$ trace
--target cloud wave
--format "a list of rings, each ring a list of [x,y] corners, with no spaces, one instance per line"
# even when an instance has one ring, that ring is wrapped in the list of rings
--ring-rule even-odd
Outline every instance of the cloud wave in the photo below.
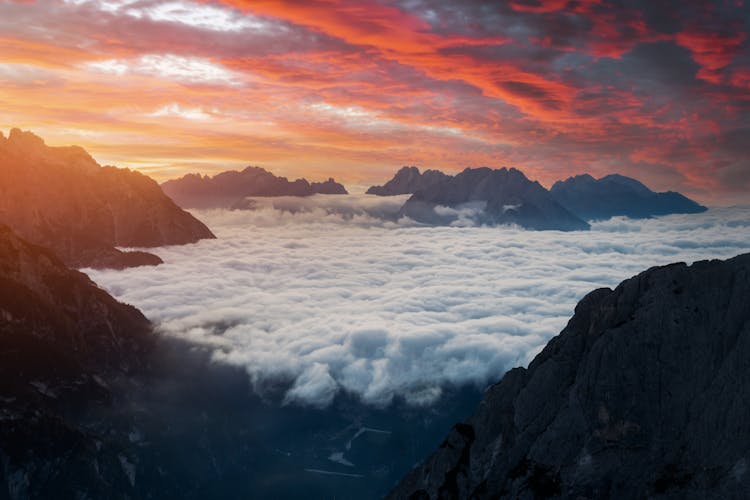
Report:
[[[326,407],[341,390],[356,395],[369,405],[384,406],[397,395],[418,406],[437,400],[446,386],[492,383],[509,367],[526,364],[567,322],[577,301],[591,289],[614,285],[650,266],[709,258],[723,258],[750,251],[750,207],[713,209],[703,214],[671,216],[641,221],[618,218],[593,224],[591,232],[533,232],[507,227],[421,227],[404,221],[390,222],[369,216],[365,209],[381,202],[368,196],[308,198],[305,210],[276,209],[271,202],[254,211],[209,211],[197,213],[220,238],[191,245],[161,248],[156,252],[167,262],[159,267],[112,271],[88,271],[92,278],[115,296],[142,309],[167,334],[214,347],[214,361],[243,367],[256,385],[281,381],[288,385],[284,402]]]

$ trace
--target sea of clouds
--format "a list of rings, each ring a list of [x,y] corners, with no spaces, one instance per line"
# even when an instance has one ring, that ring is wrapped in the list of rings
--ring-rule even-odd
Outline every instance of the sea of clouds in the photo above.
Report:
[[[120,271],[87,271],[94,280],[119,299],[139,307],[166,334],[213,348],[215,361],[243,367],[257,386],[276,381],[286,383],[284,402],[325,407],[342,390],[359,397],[366,403],[382,407],[398,396],[416,405],[434,403],[446,386],[492,383],[512,366],[525,365],[566,325],[578,300],[597,287],[611,287],[649,267],[673,262],[730,257],[750,250],[750,207],[716,208],[702,214],[669,216],[648,220],[615,219],[593,223],[589,232],[528,231],[510,227],[426,227],[395,217],[404,197],[380,198],[365,195],[319,196],[302,199],[257,200],[256,210],[219,210],[195,212],[219,237],[194,244],[156,249],[166,264]]]

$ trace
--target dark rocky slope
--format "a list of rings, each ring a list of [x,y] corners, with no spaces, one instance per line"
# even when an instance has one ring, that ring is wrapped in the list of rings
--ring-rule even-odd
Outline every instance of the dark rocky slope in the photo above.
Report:
[[[50,251],[21,240],[6,226],[0,225],[0,498],[120,498],[130,490],[130,456],[102,436],[85,431],[77,422],[76,415],[94,405],[106,405],[111,395],[109,384],[118,377],[138,371],[153,342],[150,323],[137,309],[118,302],[94,284],[85,274],[69,269]]]
[[[421,174],[418,168],[413,166],[410,167],[404,166],[396,173],[393,178],[381,186],[371,186],[366,193],[381,196],[391,196],[407,194],[412,194],[420,190],[429,189],[447,180],[450,176],[438,170],[427,170]]]
[[[750,306],[750,253],[727,261],[707,261],[654,268],[620,284],[615,290],[600,289],[590,293],[578,305],[567,327],[527,367],[513,369],[486,393],[474,415],[464,423],[456,425],[443,444],[424,463],[409,473],[391,493],[389,498],[592,498],[684,498],[717,499],[746,498],[750,487]]]
[[[633,218],[645,218],[662,215],[686,213],[699,213],[705,211],[706,207],[702,206],[679,193],[670,191],[661,193],[654,192],[635,179],[615,174],[596,179],[586,173],[554,183],[550,191],[554,199],[560,204],[581,218],[588,220],[606,219],[615,216],[627,216]]]
[[[264,388],[251,381],[244,369],[215,362],[211,350],[151,334],[150,323],[134,308],[117,302],[80,272],[69,270],[52,252],[25,242],[0,225],[0,500],[51,499],[149,499],[342,498],[379,499],[413,462],[439,443],[439,437],[479,401],[479,391],[472,387],[449,390],[445,403],[426,410],[397,402],[391,408],[379,409],[362,404],[357,398],[341,396],[326,410],[281,404],[291,381],[277,381]],[[337,452],[350,461],[335,460]]]
[[[284,177],[279,177],[260,167],[248,167],[241,171],[224,171],[212,177],[197,174],[189,174],[177,179],[167,181],[161,185],[164,192],[184,208],[230,208],[247,197],[308,196],[315,194],[347,194],[346,188],[331,178],[324,182],[315,182],[311,184],[305,179],[290,181]]]
[[[515,169],[468,168],[453,177],[449,176],[427,188],[416,191],[401,210],[401,215],[429,224],[450,224],[460,220],[463,211],[476,222],[483,224],[515,224],[528,229],[543,230],[589,230],[589,225],[558,204],[551,196],[549,192],[537,182],[532,182],[521,172]]]
[[[137,172],[113,167],[101,167],[80,147],[47,147],[42,139],[29,132],[13,129],[7,139],[0,134],[0,222],[8,225],[23,238],[51,249],[67,264],[74,267],[107,267],[118,268],[161,263],[159,257],[143,252],[122,252],[114,247],[153,247],[165,245],[190,243],[213,236],[206,226],[173,203],[152,179]]]

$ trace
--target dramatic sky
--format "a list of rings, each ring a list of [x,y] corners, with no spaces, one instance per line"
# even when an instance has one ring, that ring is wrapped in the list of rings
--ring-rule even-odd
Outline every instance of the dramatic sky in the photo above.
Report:
[[[441,2],[434,0],[310,0],[306,1],[240,0],[0,0],[0,128],[30,128],[55,145],[75,143],[86,147],[100,162],[140,168],[161,180],[190,171],[209,172],[251,164],[263,166],[283,175],[316,178],[332,175],[348,183],[367,184],[382,180],[403,164],[457,171],[467,166],[516,166],[544,184],[585,170],[597,175],[616,171],[639,178],[656,189],[677,189],[708,203],[748,202],[750,185],[750,7],[742,0],[696,1],[620,0],[530,0]]]

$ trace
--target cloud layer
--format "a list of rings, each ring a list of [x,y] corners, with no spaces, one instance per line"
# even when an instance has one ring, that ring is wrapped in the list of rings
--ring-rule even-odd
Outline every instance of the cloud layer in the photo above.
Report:
[[[417,405],[435,402],[446,385],[485,384],[497,380],[507,368],[525,364],[566,324],[578,299],[594,288],[614,285],[650,266],[674,262],[727,257],[750,250],[750,208],[711,209],[704,214],[637,221],[619,218],[593,224],[591,232],[534,232],[508,228],[469,227],[425,228],[405,221],[385,222],[360,212],[340,214],[340,207],[377,203],[372,197],[362,196],[335,201],[339,213],[332,214],[324,208],[335,198],[319,196],[304,201],[306,210],[278,210],[269,205],[255,211],[207,211],[198,214],[220,238],[190,245],[157,249],[165,265],[121,271],[88,271],[95,281],[122,300],[140,307],[165,333],[215,347],[215,361],[244,367],[255,384],[288,383],[285,402],[325,406],[342,390],[356,395],[370,405],[385,405],[398,395]]]
[[[402,164],[457,171],[467,166],[517,166],[545,184],[586,170],[598,177],[616,171],[641,179],[657,190],[675,189],[709,203],[749,202],[750,176],[747,141],[750,104],[750,4],[742,0],[687,0],[679,3],[638,0],[483,1],[395,0],[308,0],[211,0],[14,0],[0,2],[0,129],[20,126],[34,129],[54,144],[77,143],[88,148],[101,162],[141,168],[162,180],[196,170],[209,172],[256,163],[290,177],[336,177],[350,184],[378,184]],[[164,109],[191,110],[186,113],[162,113]]]

